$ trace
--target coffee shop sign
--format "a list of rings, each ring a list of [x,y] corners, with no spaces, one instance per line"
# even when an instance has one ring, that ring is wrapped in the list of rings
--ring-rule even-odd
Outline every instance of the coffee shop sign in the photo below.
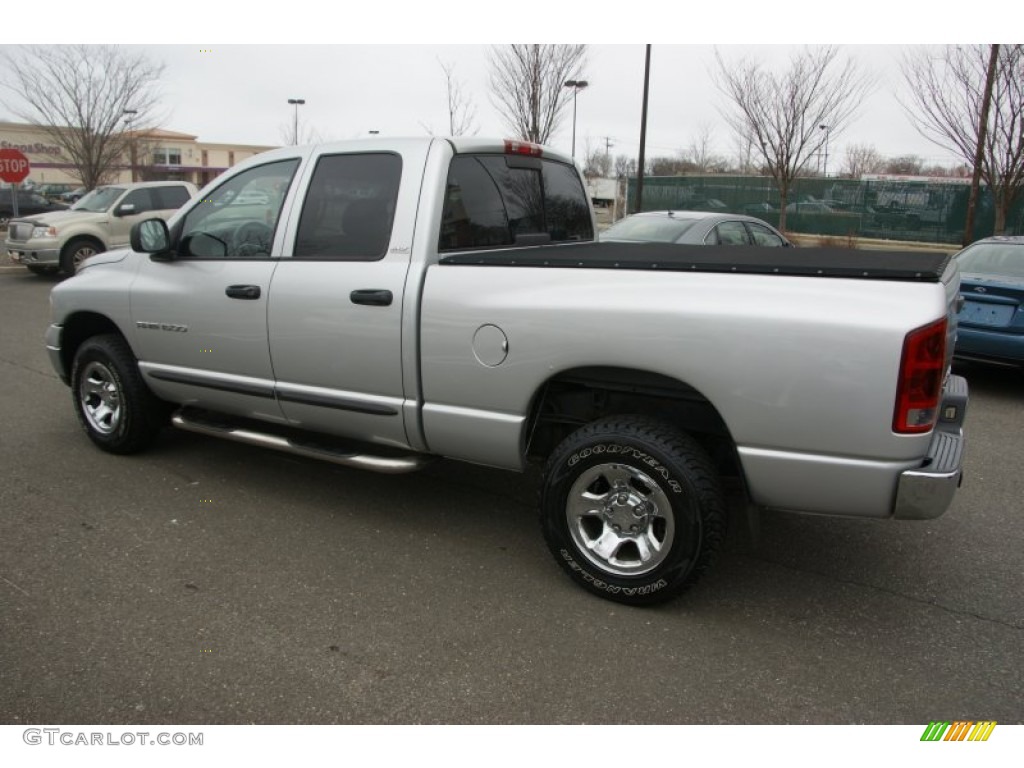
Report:
[[[39,143],[29,144],[16,144],[5,141],[0,141],[0,149],[15,149],[26,154],[60,156],[62,153],[60,147],[55,145],[47,145]]]

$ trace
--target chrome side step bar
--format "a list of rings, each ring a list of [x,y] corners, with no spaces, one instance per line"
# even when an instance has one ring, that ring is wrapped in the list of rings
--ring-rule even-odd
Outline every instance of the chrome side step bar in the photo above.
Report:
[[[304,445],[286,437],[223,424],[213,424],[179,412],[173,415],[171,419],[173,426],[188,431],[256,446],[273,449],[305,457],[326,461],[344,466],[388,474],[403,474],[419,470],[431,463],[434,457],[428,455],[414,454],[391,457],[337,450],[327,447]]]

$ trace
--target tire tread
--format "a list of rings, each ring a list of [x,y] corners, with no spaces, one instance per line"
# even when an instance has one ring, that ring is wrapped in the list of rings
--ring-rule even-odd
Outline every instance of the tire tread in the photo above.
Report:
[[[72,393],[76,412],[81,426],[93,443],[107,452],[124,455],[141,452],[153,443],[166,423],[167,405],[153,394],[145,383],[139,370],[136,358],[126,341],[119,334],[106,334],[92,337],[83,342],[76,353],[72,373]],[[106,357],[115,375],[120,378],[126,427],[113,436],[98,435],[90,429],[81,411],[77,387],[81,369],[90,353],[97,353]]]
[[[662,590],[643,596],[636,596],[625,599],[620,596],[601,594],[602,597],[636,605],[654,604],[673,598],[696,584],[716,563],[726,539],[727,517],[723,491],[719,475],[709,456],[693,437],[669,423],[645,415],[618,415],[604,418],[586,425],[567,437],[550,455],[544,469],[544,477],[549,478],[564,461],[566,457],[595,439],[619,437],[636,440],[650,445],[660,451],[685,470],[697,500],[701,541],[695,563],[685,576]],[[550,547],[554,550],[556,545],[549,536],[545,518],[547,482],[541,490],[541,511],[542,525]]]

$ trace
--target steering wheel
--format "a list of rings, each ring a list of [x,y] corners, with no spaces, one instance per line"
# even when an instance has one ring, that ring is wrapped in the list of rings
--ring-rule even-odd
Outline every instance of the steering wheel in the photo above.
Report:
[[[269,255],[271,247],[272,233],[271,228],[262,222],[250,221],[242,225],[234,232],[232,240],[234,256],[247,257],[264,254]]]

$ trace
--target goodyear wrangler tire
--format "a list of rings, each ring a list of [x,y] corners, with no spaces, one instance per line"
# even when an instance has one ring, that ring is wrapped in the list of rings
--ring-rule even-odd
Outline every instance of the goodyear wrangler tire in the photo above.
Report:
[[[95,445],[108,452],[116,454],[129,454],[138,452],[149,446],[156,438],[166,422],[167,406],[150,391],[143,380],[134,355],[124,339],[117,335],[109,334],[92,337],[83,342],[76,352],[72,366],[71,385],[76,414],[83,429]]]
[[[668,424],[641,416],[622,416],[599,420],[573,433],[557,447],[547,463],[541,499],[541,520],[545,539],[557,561],[579,585],[603,598],[633,605],[647,605],[669,600],[693,584],[714,564],[724,539],[726,514],[718,474],[706,453],[691,437]]]

